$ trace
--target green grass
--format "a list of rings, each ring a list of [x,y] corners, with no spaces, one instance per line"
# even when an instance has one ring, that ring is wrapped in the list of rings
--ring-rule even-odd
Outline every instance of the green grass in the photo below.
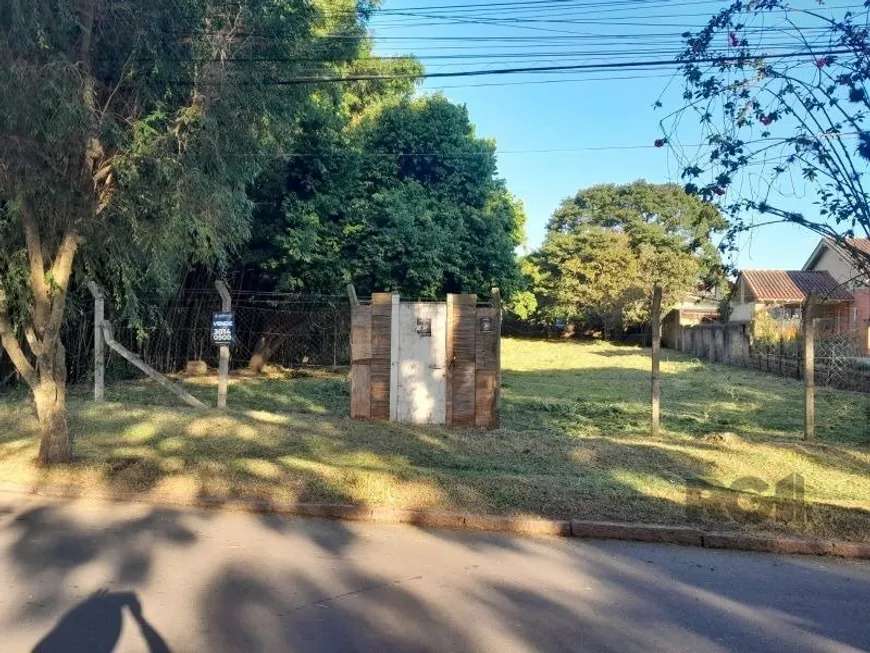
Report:
[[[345,373],[233,380],[228,414],[189,410],[152,383],[114,383],[107,391],[108,404],[97,406],[89,400],[87,389],[75,389],[69,401],[78,462],[70,466],[42,471],[32,464],[37,445],[30,406],[24,393],[0,395],[0,479],[28,483],[75,483],[89,488],[160,493],[181,497],[238,496],[284,500],[345,502],[507,514],[692,524],[706,527],[795,533],[870,541],[870,435],[867,430],[870,396],[818,389],[818,441],[802,443],[803,391],[799,382],[739,369],[702,363],[666,351],[662,371],[662,434],[649,437],[649,351],[601,343],[505,340],[503,346],[503,426],[495,432],[355,421],[348,419],[349,389]],[[794,472],[806,479],[806,511],[786,519],[759,518],[754,512],[778,481]],[[214,379],[188,380],[189,390],[211,404],[215,399]],[[703,505],[686,508],[686,483],[703,487]]]

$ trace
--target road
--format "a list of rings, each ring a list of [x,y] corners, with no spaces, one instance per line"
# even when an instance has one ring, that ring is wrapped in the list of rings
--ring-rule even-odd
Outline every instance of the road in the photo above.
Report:
[[[3,652],[78,653],[137,652],[158,653],[402,651],[448,652],[581,651],[585,652],[854,651],[870,649],[870,564],[829,559],[715,551],[676,546],[550,538],[531,539],[495,534],[425,530],[409,526],[298,519],[215,511],[166,510],[139,505],[59,501],[0,494],[0,648]]]

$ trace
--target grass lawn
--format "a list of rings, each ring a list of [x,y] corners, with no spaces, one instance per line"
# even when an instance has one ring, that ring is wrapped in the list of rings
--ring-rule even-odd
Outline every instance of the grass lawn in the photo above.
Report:
[[[107,389],[108,404],[93,405],[85,388],[74,390],[69,401],[78,462],[70,466],[41,471],[32,464],[37,448],[31,408],[24,392],[0,394],[0,481],[38,484],[74,483],[90,488],[170,494],[182,498],[227,496],[353,503],[508,514],[669,523],[754,531],[787,532],[870,541],[870,397],[819,388],[817,405],[818,441],[800,442],[803,410],[801,385],[797,381],[696,361],[665,350],[663,367],[663,430],[656,439],[648,435],[649,351],[603,343],[553,342],[506,339],[503,344],[503,428],[494,432],[352,421],[348,418],[349,388],[345,375],[325,373],[302,376],[233,380],[228,414],[188,409],[151,382],[115,383]],[[795,472],[804,478],[806,506],[775,519],[758,515],[777,482]],[[216,394],[213,378],[187,382],[190,390],[213,405]]]

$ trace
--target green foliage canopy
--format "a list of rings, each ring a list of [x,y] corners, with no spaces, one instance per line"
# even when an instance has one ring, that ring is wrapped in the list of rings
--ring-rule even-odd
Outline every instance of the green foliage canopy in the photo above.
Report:
[[[601,185],[582,190],[565,200],[550,220],[544,245],[529,259],[539,268],[534,286],[539,306],[539,316],[544,319],[569,319],[589,329],[601,329],[608,333],[643,323],[648,319],[648,309],[653,283],[662,285],[666,304],[680,301],[700,284],[709,287],[723,284],[720,260],[711,236],[727,227],[726,221],[715,207],[687,194],[678,185],[638,182],[626,185]]]
[[[276,166],[254,193],[258,202],[257,229],[262,233],[252,244],[249,258],[259,263],[279,289],[338,293],[351,280],[362,294],[380,290],[399,292],[410,297],[436,297],[450,291],[487,292],[492,285],[501,285],[506,295],[515,290],[520,280],[513,249],[523,240],[525,217],[521,204],[509,194],[497,173],[494,142],[476,137],[466,109],[438,95],[410,98],[407,89],[393,88],[360,115],[316,118],[327,127],[308,130],[315,135],[306,147]]]
[[[246,189],[272,155],[298,134],[297,125],[312,92],[307,85],[275,83],[318,74],[353,60],[365,36],[364,19],[371,7],[348,0],[248,0],[234,4],[219,0],[154,0],[122,3],[104,0],[0,0],[0,211],[0,336],[4,348],[34,393],[37,414],[45,430],[39,457],[44,463],[71,459],[65,412],[65,352],[59,336],[74,267],[129,296],[144,285],[153,291],[176,284],[180,272],[192,262],[220,268],[250,235],[251,206]],[[327,38],[339,30],[343,39]]]

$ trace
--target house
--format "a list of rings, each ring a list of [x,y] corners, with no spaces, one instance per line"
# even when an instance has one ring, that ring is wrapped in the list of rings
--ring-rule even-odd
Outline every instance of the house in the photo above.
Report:
[[[855,261],[855,255],[866,254],[870,257],[870,238],[859,238],[847,239],[843,245],[839,244],[830,238],[823,238],[819,243],[805,264],[803,269],[807,271],[824,271],[829,273],[837,282],[850,290],[854,298],[854,318],[856,327],[866,326],[870,325],[870,279],[866,272],[862,272],[859,265]],[[854,250],[855,254],[849,251],[850,247]]]
[[[717,289],[712,291],[701,291],[689,293],[683,301],[671,307],[668,315],[676,315],[679,325],[693,325],[713,321],[718,321],[720,317],[720,307],[722,300],[721,294]]]
[[[691,293],[681,302],[673,306],[664,317],[662,324],[662,342],[665,347],[676,348],[680,332],[679,327],[686,326],[693,326],[706,323],[719,322],[721,318],[720,312],[721,294],[717,290],[709,292],[700,291]]]
[[[817,317],[830,320],[830,327],[838,333],[855,327],[854,299],[851,292],[826,270],[744,270],[739,274],[732,292],[729,322],[750,322],[759,311],[766,311],[779,320],[800,320],[802,305],[810,294],[818,299]]]

